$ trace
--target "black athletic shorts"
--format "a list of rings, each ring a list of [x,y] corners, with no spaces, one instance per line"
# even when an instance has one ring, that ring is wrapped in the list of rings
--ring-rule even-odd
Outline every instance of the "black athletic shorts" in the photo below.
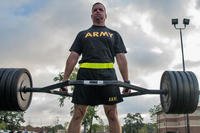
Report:
[[[73,94],[72,103],[76,104],[85,105],[89,105],[93,106],[102,104],[107,105],[112,105],[123,101],[122,96],[121,96],[119,87],[114,85],[102,86],[89,86],[79,85],[75,85],[75,90],[74,88]],[[117,80],[116,74],[114,69],[93,69],[81,68],[78,70],[77,79],[78,80]]]

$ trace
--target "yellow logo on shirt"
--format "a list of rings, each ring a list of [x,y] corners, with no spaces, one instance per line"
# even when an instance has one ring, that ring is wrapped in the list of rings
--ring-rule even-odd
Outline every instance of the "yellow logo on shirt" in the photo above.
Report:
[[[109,32],[105,32],[107,31],[103,32],[102,31],[100,32],[88,32],[85,34],[85,38],[87,38],[92,37],[90,38],[95,37],[108,37],[112,38],[113,34]]]

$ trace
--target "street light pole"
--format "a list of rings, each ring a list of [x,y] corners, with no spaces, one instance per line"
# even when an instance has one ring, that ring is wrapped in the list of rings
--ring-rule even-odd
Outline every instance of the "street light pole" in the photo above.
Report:
[[[177,28],[176,26],[178,23],[178,19],[172,19],[172,24],[174,25],[175,29],[181,30],[180,31],[180,35],[181,45],[182,59],[183,71],[185,71],[185,66],[184,51],[182,37],[182,29],[183,31],[186,27],[186,25],[189,25],[189,21],[191,20],[184,18],[183,21],[184,27],[180,28],[182,27]],[[190,115],[186,114],[187,128],[187,133],[190,133],[190,127],[189,116]]]
[[[180,27],[180,34],[181,44],[182,58],[183,71],[185,71],[185,66],[184,53],[183,45],[182,36],[182,29]]]

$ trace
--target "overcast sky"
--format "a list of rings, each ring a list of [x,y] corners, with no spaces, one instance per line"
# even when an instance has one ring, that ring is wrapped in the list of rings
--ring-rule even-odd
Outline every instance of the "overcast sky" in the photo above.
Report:
[[[128,50],[127,57],[128,61],[130,81],[134,84],[148,88],[159,89],[160,78],[164,70],[182,70],[180,40],[179,31],[175,29],[171,23],[171,18],[179,18],[179,23],[178,27],[183,27],[182,22],[183,18],[190,18],[190,24],[183,32],[183,40],[186,64],[186,69],[195,72],[196,76],[200,79],[200,58],[199,54],[200,48],[200,0],[119,0],[100,0],[98,1],[104,3],[107,9],[108,17],[106,21],[106,26],[119,32]],[[66,59],[69,54],[68,50],[79,31],[89,28],[92,24],[90,16],[92,5],[98,0],[76,0],[70,1],[62,0],[58,1],[52,0],[1,0],[0,5],[0,68],[26,68],[31,72],[34,84],[34,87],[40,87],[55,83],[53,79],[58,73],[64,70],[65,63]],[[31,124],[37,126],[54,125],[56,122],[63,123],[70,120],[70,115],[71,99],[65,100],[65,106],[61,108],[58,105],[58,96],[46,94],[34,94],[31,105],[25,115],[26,124]],[[127,113],[135,113],[140,112],[145,119],[145,122],[149,122],[148,110],[154,106],[160,104],[159,95],[150,96],[141,96],[125,98],[123,103],[119,103],[118,107],[121,121],[123,125],[123,119]],[[98,112],[107,124],[101,105]],[[122,79],[116,66],[119,80]]]

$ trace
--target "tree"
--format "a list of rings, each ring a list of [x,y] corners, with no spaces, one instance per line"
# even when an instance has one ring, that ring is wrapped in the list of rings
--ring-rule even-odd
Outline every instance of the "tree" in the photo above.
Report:
[[[156,128],[157,130],[156,125],[156,124],[151,123],[148,123],[144,124],[144,125],[139,131],[139,133],[156,133]]]
[[[69,123],[70,122],[65,122],[64,125],[64,129],[68,129]]]
[[[2,125],[6,127],[6,129],[13,130],[19,129],[21,125],[21,123],[24,123],[25,122],[24,117],[24,113],[26,112],[17,112],[5,111],[1,111],[0,114],[0,125]]]
[[[5,130],[6,128],[6,123],[4,122],[0,122],[0,129]]]
[[[55,76],[53,80],[56,82],[57,81],[61,82],[62,81],[64,76],[64,72],[60,72],[56,77]],[[72,73],[69,78],[71,80],[75,80],[77,75],[78,68],[74,67],[76,68],[72,71]],[[64,96],[60,96],[59,99],[58,98],[60,105],[59,103],[60,107],[64,106],[64,101],[66,97]],[[75,88],[72,86],[68,88],[72,89],[70,90],[72,90]],[[71,108],[72,110],[74,109],[72,108]]]
[[[155,123],[147,123],[146,125],[147,129],[147,133],[152,133],[156,132],[156,130],[157,128]]]
[[[97,115],[97,109],[96,111],[97,106],[88,106],[87,112],[83,120],[82,125],[84,125],[86,127],[86,131],[89,133],[92,133],[92,130],[95,130],[95,126],[93,126],[93,119],[96,119],[98,122],[103,124],[103,122],[101,118]]]
[[[56,125],[52,127],[54,132],[56,133],[58,130],[65,130],[63,126],[64,125],[59,124],[57,125]]]
[[[138,133],[138,130],[143,127],[144,123],[143,125],[143,119],[140,113],[136,113],[134,114],[128,113],[126,117],[123,119],[125,120],[124,129],[126,133]]]
[[[162,111],[162,108],[160,104],[158,105],[154,105],[153,108],[149,109],[150,116],[152,121],[153,121],[155,124],[157,120],[156,119],[157,112]]]
[[[55,133],[59,131],[57,130],[65,130],[65,127],[63,125],[59,124],[58,124],[54,126],[47,126],[42,128],[41,131],[43,133],[45,129],[48,133]]]
[[[92,126],[92,133],[96,133],[97,131],[100,132],[105,132],[105,127],[103,123],[99,123],[101,124],[94,123]]]

